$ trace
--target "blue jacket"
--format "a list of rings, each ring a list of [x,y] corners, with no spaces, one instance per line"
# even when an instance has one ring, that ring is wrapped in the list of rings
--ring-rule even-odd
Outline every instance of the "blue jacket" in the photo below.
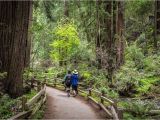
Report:
[[[78,84],[78,74],[73,74],[71,77],[71,85],[73,85],[77,86]]]

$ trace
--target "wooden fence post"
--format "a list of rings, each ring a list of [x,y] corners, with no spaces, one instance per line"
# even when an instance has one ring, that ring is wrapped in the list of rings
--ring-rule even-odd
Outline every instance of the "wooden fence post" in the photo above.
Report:
[[[103,103],[104,105],[104,100],[100,97],[102,105]],[[104,96],[104,91],[101,91],[101,96]]]
[[[39,92],[41,90],[41,86],[40,82],[37,81],[37,91]]]
[[[44,81],[44,83],[45,85],[47,81],[47,77]]]
[[[118,101],[114,100],[113,108],[114,107],[117,113],[118,108],[117,107],[117,102]]]
[[[27,100],[27,99],[24,95],[22,98],[22,109],[24,112],[27,108],[26,106]]]
[[[89,92],[89,96],[92,96],[92,92],[90,88]]]
[[[118,109],[118,117],[121,119],[123,119],[123,110],[122,109]]]
[[[34,78],[32,78],[31,81],[31,88],[34,88],[33,82],[34,84]]]
[[[56,77],[54,80],[54,87],[56,87],[57,79]]]
[[[88,98],[90,96],[92,96],[91,88],[89,88],[88,95],[87,94]]]

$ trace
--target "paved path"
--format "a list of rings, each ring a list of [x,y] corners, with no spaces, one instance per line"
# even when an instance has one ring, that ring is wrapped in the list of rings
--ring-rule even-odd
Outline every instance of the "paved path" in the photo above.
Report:
[[[98,111],[93,108],[85,101],[81,100],[77,98],[71,97],[67,97],[66,93],[53,88],[47,87],[47,98],[46,109],[44,115],[44,119],[76,119],[89,119],[93,120],[94,119],[98,119],[103,118],[99,115]]]

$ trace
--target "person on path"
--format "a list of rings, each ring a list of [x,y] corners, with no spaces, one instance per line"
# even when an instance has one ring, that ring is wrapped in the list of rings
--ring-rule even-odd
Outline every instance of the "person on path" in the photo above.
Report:
[[[67,96],[70,97],[70,93],[71,81],[71,77],[72,75],[70,70],[67,71],[69,72],[65,75],[64,80],[65,87],[67,92]]]
[[[77,70],[74,70],[72,75],[71,77],[71,81],[72,89],[75,97],[78,93],[78,83],[79,79],[78,72]]]

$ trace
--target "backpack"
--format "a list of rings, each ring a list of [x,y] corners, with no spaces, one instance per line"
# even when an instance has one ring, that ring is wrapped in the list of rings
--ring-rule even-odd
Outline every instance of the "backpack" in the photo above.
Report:
[[[66,77],[65,85],[66,83],[66,85],[70,85],[71,83],[71,75],[69,73]]]
[[[78,85],[78,75],[77,74],[73,74],[72,77],[72,79],[71,84],[74,85]]]

